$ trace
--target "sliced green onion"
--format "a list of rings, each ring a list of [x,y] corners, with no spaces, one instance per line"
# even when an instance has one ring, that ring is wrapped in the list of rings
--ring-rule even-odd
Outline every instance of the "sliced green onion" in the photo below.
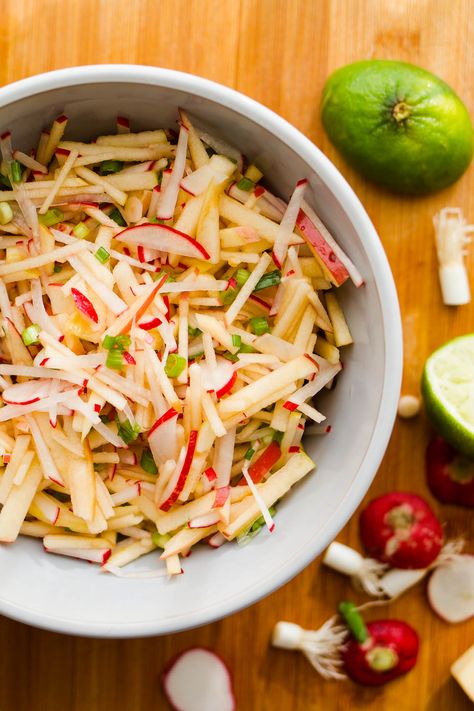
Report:
[[[257,335],[261,335],[270,331],[269,326],[267,319],[264,317],[255,317],[250,320],[250,326],[253,332]]]
[[[9,223],[13,218],[13,212],[9,203],[5,202],[0,202],[0,224],[5,225]]]
[[[11,176],[14,183],[18,183],[21,181],[22,175],[22,169],[21,164],[17,161],[12,161],[11,166]]]
[[[116,160],[106,160],[101,163],[99,167],[99,175],[106,175],[118,172],[123,169],[123,162]]]
[[[119,422],[117,417],[118,430],[118,434],[124,442],[125,444],[129,444],[133,441],[136,440],[140,433],[140,428],[138,424],[132,426],[128,420],[124,420],[123,422]]]
[[[115,208],[110,212],[109,217],[114,221],[120,226],[126,226],[126,222],[123,217],[118,208]]]
[[[125,350],[130,346],[131,340],[130,336],[126,335],[120,335],[115,337],[107,335],[104,338],[102,345],[105,349],[110,350],[117,350],[121,352]]]
[[[239,352],[242,353],[252,353],[256,352],[254,348],[250,345],[243,342],[240,347]]]
[[[101,264],[105,264],[108,260],[110,256],[109,252],[102,246],[100,246],[94,255],[98,260]]]
[[[54,263],[53,272],[56,273],[56,274],[61,272],[63,267],[63,265],[59,263],[56,262]]]
[[[167,359],[164,370],[167,376],[171,378],[178,377],[182,373],[186,366],[187,362],[185,358],[177,354],[170,354]]]
[[[240,335],[234,334],[232,336],[232,343],[234,347],[240,348],[242,344],[242,339]]]
[[[202,333],[202,331],[198,328],[193,328],[193,327],[188,325],[188,336],[192,338],[196,337]]]
[[[106,424],[110,422],[111,421],[110,417],[106,414],[100,414],[99,417],[102,423]]]
[[[81,239],[86,238],[90,231],[88,227],[82,222],[79,222],[73,229],[73,234],[79,239]]]
[[[262,528],[265,524],[265,520],[263,516],[260,516],[252,525],[250,529],[250,531],[254,532],[257,531]],[[269,508],[269,510],[270,516],[273,517],[276,513],[276,508],[273,506]]]
[[[44,226],[49,227],[54,225],[60,222],[64,219],[64,213],[60,210],[56,208],[52,208],[47,211],[44,215],[38,215],[38,219],[40,223]]]
[[[245,459],[247,460],[251,460],[255,452],[255,450],[254,449],[250,447],[246,452],[244,456]]]
[[[173,274],[170,273],[165,270],[161,270],[158,272],[156,272],[152,274],[152,278],[154,281],[158,281],[162,279],[165,276],[167,276],[167,282],[173,282],[177,281]]]
[[[152,533],[152,541],[155,546],[164,549],[167,542],[170,540],[171,536],[170,534],[161,534],[160,535],[158,531],[156,531]]]
[[[283,436],[284,433],[279,431],[275,430],[272,437],[273,441],[275,441],[280,444],[282,440]]]
[[[338,607],[338,611],[343,618],[354,637],[359,643],[363,643],[368,639],[369,635],[368,631],[362,617],[353,602],[341,602]]]
[[[239,268],[235,274],[234,277],[236,280],[237,284],[240,288],[245,284],[248,279],[250,275],[250,273],[247,269],[241,268]]]
[[[241,190],[248,192],[250,192],[255,186],[255,185],[251,179],[244,177],[242,177],[238,182],[236,187]]]
[[[123,351],[117,349],[109,350],[106,360],[106,366],[112,369],[121,370],[124,366]]]
[[[228,287],[225,291],[219,292],[219,296],[220,300],[223,305],[230,305],[235,299],[238,293],[237,289],[232,287]]]
[[[281,274],[280,270],[274,270],[263,275],[257,283],[253,291],[259,291],[279,284],[281,280]]]
[[[23,330],[21,335],[23,342],[26,346],[34,345],[39,343],[38,336],[39,338],[39,333],[41,329],[38,324],[32,324]]]
[[[237,355],[235,354],[230,353],[230,351],[226,351],[220,354],[221,356],[232,362],[236,362],[239,360]]]
[[[155,475],[159,472],[151,452],[149,449],[144,449],[141,456],[140,465],[144,471],[150,474]]]
[[[204,351],[201,351],[192,355],[189,355],[188,360],[190,362],[192,362],[196,360],[204,355]]]

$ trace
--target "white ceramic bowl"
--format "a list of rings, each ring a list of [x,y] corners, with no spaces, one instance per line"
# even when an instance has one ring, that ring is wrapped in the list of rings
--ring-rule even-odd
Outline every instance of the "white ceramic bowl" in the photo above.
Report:
[[[14,619],[59,632],[108,637],[140,636],[173,632],[210,622],[250,605],[291,579],[325,548],[351,516],[372,481],[387,445],[393,424],[401,381],[402,343],[400,318],[394,282],[381,243],[362,205],[339,172],[311,142],[279,116],[244,95],[207,80],[174,71],[142,66],[108,65],[71,68],[29,78],[0,89],[0,130],[12,129],[15,146],[29,149],[36,144],[40,129],[63,111],[70,117],[68,137],[89,139],[100,133],[113,133],[117,113],[130,116],[135,130],[175,125],[177,105],[186,108],[259,164],[275,191],[286,199],[297,179],[308,176],[310,184],[307,198],[364,274],[366,285],[358,290],[348,283],[340,290],[355,342],[345,356],[345,368],[335,390],[326,396],[323,408],[334,428],[330,435],[306,440],[307,451],[318,462],[318,471],[299,483],[279,507],[274,535],[263,533],[244,549],[232,543],[214,551],[204,546],[185,561],[185,574],[169,583],[166,579],[119,579],[99,571],[97,567],[44,553],[38,541],[20,539],[13,545],[0,545],[0,612]]]

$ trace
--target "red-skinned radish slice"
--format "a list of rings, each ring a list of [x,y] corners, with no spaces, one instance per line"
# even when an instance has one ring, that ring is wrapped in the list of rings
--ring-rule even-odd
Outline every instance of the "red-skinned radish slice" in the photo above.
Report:
[[[371,556],[394,567],[414,569],[428,567],[439,555],[443,542],[443,531],[440,523],[426,501],[417,495],[405,492],[394,492],[379,497],[371,501],[362,512],[360,518],[360,534],[363,545]]]
[[[169,486],[167,486],[163,495],[163,500],[160,502],[159,507],[162,511],[168,511],[175,502],[185,486],[186,481],[192,462],[196,448],[198,432],[194,430],[190,432],[190,433],[184,461],[181,468],[177,467],[177,477],[172,477]]]
[[[188,136],[188,131],[184,125],[181,125],[178,141],[176,148],[175,158],[170,178],[166,186],[160,195],[160,199],[157,212],[158,219],[168,220],[173,217],[175,209],[181,180],[183,176],[185,167]]]
[[[276,463],[279,459],[281,455],[281,449],[277,441],[272,441],[264,451],[249,468],[249,475],[255,484],[259,483]],[[246,484],[244,477],[239,483],[244,485]]]
[[[448,443],[436,435],[428,445],[426,453],[426,468],[428,484],[434,496],[443,503],[469,507],[474,507],[474,462],[461,455]]]
[[[227,542],[227,539],[219,532],[217,532],[209,538],[208,543],[209,546],[213,548],[218,548],[222,546],[223,544]]]
[[[222,659],[212,651],[201,647],[195,647],[184,651],[172,660],[163,671],[162,679],[163,689],[166,696],[174,711],[235,711],[236,707],[231,674],[228,668]]]
[[[293,233],[302,202],[305,189],[307,185],[308,181],[304,178],[297,183],[284,214],[281,220],[277,235],[274,244],[272,257],[277,267],[281,269],[287,253],[291,237]]]
[[[197,517],[189,521],[189,528],[206,528],[215,525],[220,522],[221,518],[219,512],[212,511]]]
[[[427,591],[430,604],[432,608],[441,618],[450,623],[456,623],[465,621],[474,616],[474,555],[458,555],[436,568],[429,579]]]
[[[95,323],[98,323],[98,316],[96,311],[91,301],[81,292],[75,288],[71,288],[71,294],[75,304],[78,310],[89,319]]]
[[[217,356],[216,361],[216,367],[212,370],[205,360],[200,363],[202,383],[207,392],[211,392],[215,391],[218,399],[231,390],[235,382],[237,374],[231,362],[225,358]]]
[[[102,565],[104,565],[111,556],[111,549],[81,549],[77,548],[56,550],[45,548],[46,553],[47,552],[75,558]]]
[[[169,253],[192,258],[208,260],[210,255],[199,242],[188,235],[167,225],[148,223],[127,228],[115,236],[115,239],[120,242],[124,242],[135,246],[139,245]]]
[[[148,442],[154,459],[157,464],[164,464],[167,460],[176,458],[176,428],[178,412],[171,407],[156,421],[148,433]]]
[[[212,508],[218,508],[223,506],[226,502],[229,496],[230,492],[230,486],[223,486],[216,488],[216,496],[215,501]]]
[[[3,392],[3,399],[5,403],[13,405],[26,405],[34,403],[49,395],[51,391],[52,381],[48,380],[31,380],[21,383],[17,383],[6,388]]]

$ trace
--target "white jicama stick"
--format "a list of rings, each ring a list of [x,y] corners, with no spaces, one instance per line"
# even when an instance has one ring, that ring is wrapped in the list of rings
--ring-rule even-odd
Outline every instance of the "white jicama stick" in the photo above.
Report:
[[[188,131],[188,142],[190,155],[196,169],[197,169],[209,163],[210,159],[198,135],[187,114],[181,109],[179,109],[179,115],[182,123]]]
[[[127,304],[107,286],[99,281],[81,261],[78,257],[71,256],[68,261],[69,261],[71,265],[104,303],[115,315],[119,315],[127,309]]]
[[[154,550],[155,546],[151,540],[143,539],[138,540],[134,539],[131,539],[126,546],[113,550],[112,554],[106,564],[105,569],[116,567],[120,568],[125,565]]]
[[[144,131],[136,133],[131,132],[116,134],[99,136],[94,145],[101,146],[117,146],[122,147],[126,146],[135,148],[138,147],[147,147],[161,143],[166,144],[168,143],[165,131],[161,129],[150,131]]]
[[[13,483],[18,486],[22,484],[25,477],[30,467],[34,457],[35,453],[31,451],[27,451],[22,460],[18,468],[14,478]]]
[[[0,264],[0,277],[17,272],[39,268],[57,261],[62,262],[66,261],[70,256],[78,253],[83,250],[87,249],[85,242],[79,241],[56,249],[49,253],[40,255],[22,260],[18,262],[7,264]]]
[[[258,263],[228,309],[225,315],[225,320],[228,327],[232,324],[247,300],[253,291],[258,282],[265,272],[271,261],[270,257],[267,253],[263,253]]]
[[[64,481],[57,468],[47,444],[44,439],[34,415],[26,415],[25,418],[28,424],[33,439],[39,462],[45,478],[50,480],[62,486],[65,486]]]
[[[178,353],[185,361],[185,366],[178,378],[178,383],[185,384],[188,380],[188,369],[187,365],[188,361],[188,324],[189,306],[187,298],[181,298],[178,307]]]
[[[11,542],[15,541],[19,534],[22,525],[42,479],[42,472],[40,467],[37,463],[33,463],[23,480],[20,486],[13,485],[8,497],[0,513],[0,541],[5,542]]]
[[[204,413],[216,437],[223,437],[226,433],[226,429],[220,418],[215,405],[209,393],[203,390],[201,397],[201,402]]]
[[[242,473],[261,513],[265,521],[265,523],[270,533],[274,532],[275,526],[269,510],[259,492],[248,471],[248,462],[246,461],[243,466]]]
[[[196,313],[195,318],[198,326],[201,331],[208,334],[228,350],[232,353],[236,353],[238,349],[233,344],[232,338],[222,323],[215,318],[209,315]]]
[[[226,486],[230,483],[230,478],[236,438],[236,428],[232,427],[224,436],[218,438],[215,445],[213,467],[217,475],[216,484],[217,488]]]
[[[28,450],[32,438],[28,435],[18,435],[16,438],[9,462],[0,480],[0,503],[4,504],[7,498],[13,484],[19,468]]]
[[[48,173],[48,168],[30,156],[16,149],[13,153],[13,158],[20,163],[26,167],[34,171],[46,174]]]
[[[166,187],[161,193],[158,207],[157,216],[160,219],[167,220],[172,218],[174,214],[180,183],[183,176],[185,166],[188,135],[187,129],[182,125],[180,131],[177,145],[175,159],[170,179]]]
[[[90,169],[83,167],[76,167],[76,173],[88,183],[102,187],[105,193],[106,193],[116,202],[120,205],[124,206],[127,198],[126,193],[116,188],[107,180]]]
[[[46,165],[48,165],[52,158],[64,134],[68,121],[68,116],[62,115],[54,120],[42,154],[42,161]]]
[[[45,214],[48,210],[71,170],[74,163],[78,156],[78,151],[71,151],[60,171],[55,181],[53,186],[46,197],[39,211],[39,214]]]
[[[311,471],[314,467],[312,460],[303,453],[298,453],[291,456],[285,465],[277,471],[263,484],[258,489],[259,495],[266,506],[270,507],[294,485],[298,481]],[[260,509],[254,498],[249,499],[245,504],[237,516],[233,517],[231,507],[231,519],[229,524],[221,531],[228,540],[232,539],[239,533],[251,524],[254,520],[260,516]]]
[[[165,545],[164,551],[161,556],[161,560],[166,560],[175,555],[181,554],[204,538],[216,532],[216,526],[196,529],[184,528],[174,535]]]
[[[305,189],[307,185],[308,181],[304,179],[298,181],[289,202],[280,224],[275,240],[273,248],[273,258],[278,268],[282,267],[283,263],[286,258],[290,239],[295,228],[296,222],[301,206]]]

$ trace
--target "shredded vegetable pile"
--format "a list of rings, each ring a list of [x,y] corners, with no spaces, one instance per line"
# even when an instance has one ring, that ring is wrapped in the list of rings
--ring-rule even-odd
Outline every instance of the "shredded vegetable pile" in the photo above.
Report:
[[[335,292],[349,277],[359,287],[363,278],[303,198],[308,181],[299,181],[287,205],[260,184],[263,174],[232,147],[194,126],[184,111],[179,111],[179,135],[170,129],[131,133],[127,119],[117,118],[117,132],[86,143],[63,140],[68,121],[64,115],[57,118],[30,155],[13,149],[10,133],[1,135],[0,256],[1,365],[0,451],[4,466],[0,475],[0,542],[11,543],[21,534],[42,539],[46,551],[98,563],[105,570],[123,576],[122,566],[158,548],[158,558],[146,575],[182,573],[181,560],[201,540],[216,548],[232,539],[247,543],[264,525],[273,532],[275,504],[315,466],[300,445],[307,424],[321,434],[330,428],[312,400],[321,389],[330,387],[341,368],[339,349],[353,341]]]

